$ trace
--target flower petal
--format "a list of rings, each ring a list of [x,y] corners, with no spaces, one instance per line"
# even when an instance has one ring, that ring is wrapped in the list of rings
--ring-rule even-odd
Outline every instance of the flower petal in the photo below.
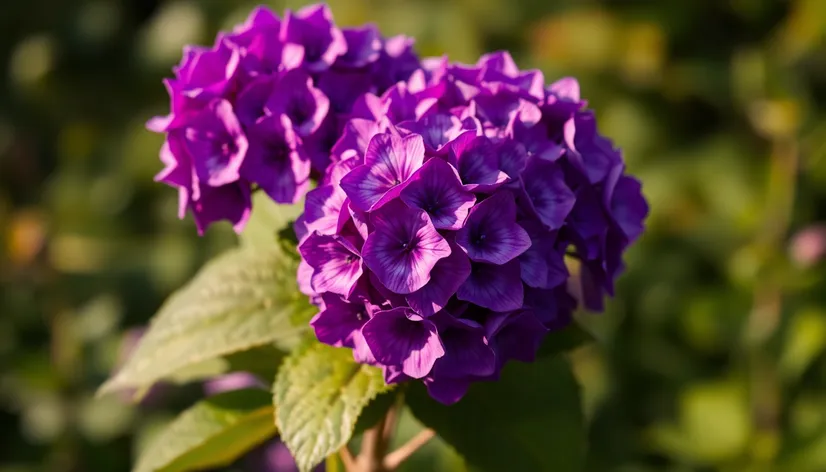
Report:
[[[366,264],[386,287],[395,293],[406,294],[419,290],[430,280],[430,273],[437,261],[450,255],[450,248],[447,242],[435,229],[426,213],[420,210],[408,208],[401,200],[396,200],[370,215],[374,230],[366,239],[362,252]]]
[[[462,182],[467,190],[479,192],[489,192],[494,190],[509,179],[508,175],[498,168],[499,160],[494,143],[489,138],[482,136],[476,136],[476,132],[471,130],[463,133],[451,143],[451,151],[449,155],[449,161],[457,169]]]
[[[511,193],[506,191],[501,191],[486,199],[472,208],[464,225],[456,234],[456,243],[463,248],[472,261],[501,265],[515,258],[527,250],[531,245],[530,237],[524,229],[516,223],[516,204]]]
[[[312,286],[316,292],[321,293],[329,291],[348,298],[355,287],[356,283],[363,273],[362,262],[355,249],[345,239],[328,235],[323,235],[316,231],[308,236],[299,247],[300,254],[314,270],[311,280]]]
[[[457,247],[451,245],[451,254],[447,257],[439,260],[430,272],[430,280],[426,285],[405,297],[408,303],[412,309],[422,316],[427,317],[432,315],[445,307],[450,299],[470,275],[471,265],[466,255]]]
[[[322,295],[324,309],[314,316],[310,323],[319,341],[337,347],[353,347],[353,338],[354,332],[360,330],[369,318],[363,303],[351,303],[345,300],[340,296],[329,292]]]
[[[565,182],[563,173],[556,164],[532,156],[522,177],[523,187],[528,199],[531,208],[539,218],[551,231],[561,227],[574,206],[576,198]]]
[[[445,355],[435,362],[433,373],[435,377],[462,378],[468,376],[476,376],[483,377],[493,374],[496,368],[496,356],[493,350],[489,347],[484,328],[477,323],[469,320],[458,319],[448,314],[441,312],[432,318],[438,329],[440,337],[445,349]]]
[[[424,381],[429,395],[434,399],[445,405],[451,405],[459,401],[467,392],[471,382],[463,379],[438,378],[428,377]]]
[[[370,141],[366,151],[364,164],[354,169],[341,179],[341,185],[353,204],[360,210],[367,211],[376,209],[399,194],[403,188],[403,185],[417,169],[421,167],[424,157],[424,149],[421,136],[414,135],[404,138],[388,133],[375,135]]]
[[[496,265],[481,263],[471,263],[471,274],[462,286],[457,290],[457,296],[460,300],[464,300],[495,311],[508,311],[522,308],[524,288],[520,278],[520,266],[518,260],[512,260],[504,265]]]
[[[450,229],[455,230],[460,228],[476,200],[473,194],[464,189],[454,168],[446,162],[440,159],[430,159],[410,178],[400,197],[408,206],[426,211],[430,217],[435,228],[442,229]]]
[[[376,313],[372,319],[366,323],[362,329],[362,333],[372,353],[380,364],[391,366],[401,365],[403,373],[413,378],[423,378],[430,372],[436,360],[444,356],[445,351],[435,325],[431,322],[416,315],[406,308],[398,308]]]

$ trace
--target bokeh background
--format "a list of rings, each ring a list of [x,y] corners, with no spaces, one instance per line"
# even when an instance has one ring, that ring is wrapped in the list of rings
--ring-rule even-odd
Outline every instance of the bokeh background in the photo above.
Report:
[[[640,177],[652,209],[646,234],[628,255],[628,269],[606,314],[582,316],[600,342],[572,353],[589,422],[589,471],[756,471],[826,472],[826,225],[826,171],[826,0],[330,0],[339,25],[376,21],[386,34],[404,33],[415,37],[422,56],[448,53],[454,60],[474,62],[482,52],[509,48],[521,66],[541,68],[549,81],[565,75],[577,76],[604,132],[623,147],[630,171]],[[158,388],[142,405],[132,407],[116,396],[93,400],[94,392],[165,297],[189,278],[205,260],[235,242],[228,225],[213,227],[204,238],[197,238],[192,220],[176,220],[176,192],[153,182],[162,137],[143,130],[145,119],[163,112],[168,103],[161,83],[186,43],[211,43],[214,33],[242,20],[254,4],[246,1],[193,0],[31,0],[1,2],[0,20],[0,472],[127,471],[136,451],[176,412],[203,394],[199,384]],[[436,441],[418,455],[415,470],[462,470],[461,463]],[[276,11],[302,2],[269,1]]]

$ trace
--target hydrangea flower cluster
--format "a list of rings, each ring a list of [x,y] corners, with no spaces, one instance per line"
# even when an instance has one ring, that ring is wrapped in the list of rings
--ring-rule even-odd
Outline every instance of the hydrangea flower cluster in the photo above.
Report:
[[[495,380],[508,360],[532,361],[546,333],[568,325],[579,300],[588,309],[601,310],[604,295],[613,293],[614,280],[622,269],[622,253],[641,234],[648,209],[638,181],[625,174],[621,153],[597,131],[595,117],[580,96],[578,82],[568,77],[546,87],[540,70],[520,71],[507,52],[485,55],[474,65],[450,64],[446,58],[428,59],[406,80],[398,82],[381,95],[366,93],[354,102],[350,119],[331,151],[331,163],[321,184],[306,195],[305,211],[296,223],[301,258],[299,285],[321,309],[311,323],[320,342],[353,349],[356,361],[382,367],[388,384],[421,378],[433,398],[448,405],[459,400],[474,381]],[[577,277],[570,276],[565,257],[579,259]]]
[[[278,203],[294,203],[305,195],[312,171],[321,174],[328,166],[331,146],[336,141],[356,99],[365,93],[381,93],[400,80],[406,80],[421,64],[412,49],[412,39],[402,36],[383,38],[373,24],[358,28],[337,28],[327,6],[315,5],[293,12],[288,10],[283,19],[264,7],[256,8],[246,21],[229,33],[221,33],[212,47],[188,46],[179,65],[174,68],[174,77],[165,81],[171,102],[169,115],[152,119],[146,124],[150,130],[167,134],[160,156],[166,167],[155,179],[179,189],[179,217],[191,210],[200,234],[214,221],[229,220],[240,233],[251,211],[251,190],[258,187]]]

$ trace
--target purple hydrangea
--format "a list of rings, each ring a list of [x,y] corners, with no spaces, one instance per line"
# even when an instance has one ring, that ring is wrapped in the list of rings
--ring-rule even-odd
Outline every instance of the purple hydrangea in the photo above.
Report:
[[[625,174],[621,152],[598,132],[594,113],[588,110],[575,80],[567,77],[546,87],[541,71],[520,71],[507,52],[484,55],[475,65],[450,64],[445,58],[427,60],[416,70],[380,94],[366,93],[354,101],[350,120],[331,149],[332,162],[319,186],[307,195],[305,211],[296,224],[302,262],[298,277],[302,289],[321,309],[311,322],[320,342],[353,349],[356,361],[381,367],[389,384],[420,378],[434,399],[447,404],[458,401],[473,382],[495,380],[508,360],[532,362],[546,333],[566,327],[578,305],[598,311],[622,269],[622,253],[642,232],[648,209],[639,181]],[[376,56],[366,30],[358,40],[364,57]],[[572,275],[567,260],[577,261]]]
[[[180,64],[173,69],[175,77],[164,80],[170,99],[170,114],[150,120],[146,125],[151,131],[167,134],[160,156],[165,168],[155,179],[179,189],[179,217],[192,213],[200,235],[214,221],[229,220],[238,232],[242,230],[251,212],[251,192],[259,188],[277,203],[296,203],[308,191],[311,175],[323,175],[331,160],[331,149],[342,133],[356,101],[365,93],[382,94],[397,81],[404,81],[421,65],[412,50],[412,40],[402,36],[384,39],[373,24],[358,28],[338,28],[326,5],[313,5],[294,12],[288,10],[282,19],[265,7],[256,8],[246,21],[228,33],[220,33],[212,47],[186,46]]]

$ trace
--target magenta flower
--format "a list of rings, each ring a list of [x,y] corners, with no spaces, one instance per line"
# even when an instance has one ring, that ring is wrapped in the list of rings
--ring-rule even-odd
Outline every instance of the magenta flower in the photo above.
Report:
[[[191,117],[186,126],[183,133],[185,144],[193,161],[194,170],[199,181],[215,188],[239,180],[239,171],[246,155],[248,147],[248,141],[237,119],[234,114],[230,103],[225,100],[215,100],[209,104],[207,108]]]
[[[486,193],[491,192],[509,180],[509,176],[499,168],[499,158],[496,145],[490,138],[483,136],[478,136],[472,131],[466,131],[451,144],[451,150],[449,154],[449,161],[457,170],[461,180],[467,190]]]
[[[400,198],[411,208],[417,208],[425,211],[429,216],[434,226],[438,229],[446,229],[455,230],[461,228],[476,200],[474,195],[464,189],[455,169],[446,162],[440,159],[431,159],[412,175],[409,182],[400,194]]]
[[[291,126],[289,120],[285,119],[279,124],[274,116],[263,120],[250,128],[250,146],[248,154],[241,170],[241,176],[250,182],[257,184],[270,198],[279,203],[293,203],[305,193],[308,186],[311,168],[306,152]]]
[[[508,192],[503,191],[489,197],[473,207],[464,225],[456,234],[456,241],[473,261],[499,265],[503,265],[526,251],[532,245],[528,233],[516,222],[516,206],[513,196]]]
[[[338,347],[354,347],[354,336],[370,318],[368,309],[363,300],[356,300],[352,303],[338,295],[328,292],[322,296],[324,307],[310,322],[319,340],[324,343]]]
[[[451,250],[446,240],[438,232],[424,211],[410,208],[398,199],[382,209],[371,214],[371,222],[374,228],[364,242],[363,255],[367,266],[387,289],[399,294],[409,294],[422,288],[430,279],[430,273],[438,261],[450,255]]]
[[[405,138],[390,134],[378,134],[369,142],[364,158],[364,164],[354,169],[343,178],[341,182],[342,187],[356,208],[365,211],[375,210],[399,195],[410,177],[422,165],[424,157],[424,150],[422,138],[416,134]]]
[[[625,174],[621,155],[609,140],[601,136],[574,79],[564,78],[546,87],[541,71],[521,71],[507,52],[485,54],[475,65],[450,64],[445,58],[425,60],[400,83],[389,84],[385,93],[368,92],[353,101],[351,112],[331,150],[331,163],[320,187],[309,194],[298,227],[304,264],[299,272],[299,282],[322,309],[312,323],[321,342],[352,348],[355,361],[381,367],[388,384],[421,379],[434,399],[447,404],[460,400],[473,382],[495,380],[508,360],[531,362],[548,332],[566,327],[578,306],[599,310],[623,268],[622,253],[641,234],[648,209],[638,181]],[[375,50],[370,29],[346,33],[348,45],[359,48],[344,54],[340,67],[358,67],[360,57],[372,57]],[[379,58],[406,56],[410,46],[399,40],[393,56],[387,40]],[[568,256],[580,259],[576,281],[568,270]],[[568,292],[577,284],[577,298]]]
[[[283,21],[280,36],[281,41],[286,44],[296,44],[302,46],[304,51],[304,67],[311,72],[319,72],[331,67],[338,57],[344,55],[347,51],[347,43],[341,30],[334,25],[332,14],[327,6],[322,4],[308,6],[294,13],[288,10]]]
[[[396,308],[391,310],[378,312],[363,326],[362,333],[371,351],[379,363],[387,365],[400,366],[403,374],[416,379],[424,377],[431,371],[435,362],[445,354],[445,350],[435,325],[430,321],[405,308]]]
[[[374,26],[341,30],[335,25],[329,7],[315,4],[295,12],[288,11],[283,19],[265,7],[256,7],[244,23],[227,33],[220,33],[213,47],[185,46],[181,62],[173,69],[174,77],[163,81],[171,99],[169,114],[149,120],[147,126],[151,131],[168,134],[160,157],[166,168],[155,179],[179,189],[180,218],[191,212],[201,235],[212,222],[228,220],[239,233],[250,215],[253,189],[260,189],[277,203],[294,203],[308,192],[311,176],[325,176],[329,166],[363,151],[373,132],[369,129],[362,131],[346,155],[330,151],[342,135],[341,129],[351,117],[357,99],[365,94],[380,96],[419,68],[419,61],[412,49],[412,41],[405,37],[383,38]],[[393,109],[406,110],[397,99]]]
[[[321,91],[315,88],[311,77],[304,72],[296,69],[284,73],[274,86],[272,94],[266,103],[265,108],[269,114],[277,116],[286,115],[300,136],[308,136],[318,130],[327,114],[329,109],[329,100]]]
[[[362,262],[359,252],[348,240],[342,237],[325,235],[315,232],[305,239],[299,246],[300,253],[309,266],[313,268],[311,279],[312,289],[317,293],[332,292],[346,297],[351,294],[359,278],[363,273]]]

